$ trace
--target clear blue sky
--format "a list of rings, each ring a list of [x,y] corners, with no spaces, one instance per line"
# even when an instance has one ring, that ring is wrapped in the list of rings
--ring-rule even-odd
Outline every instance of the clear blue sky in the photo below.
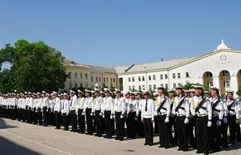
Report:
[[[40,40],[59,50],[67,57],[78,62],[106,66],[116,66],[158,61],[162,58],[165,60],[178,58],[198,56],[215,50],[221,39],[230,47],[234,49],[241,49],[241,0],[198,0],[165,0],[86,0],[3,0],[0,6],[0,47],[2,47],[7,43],[12,43],[19,39],[25,39],[31,41],[36,41]]]

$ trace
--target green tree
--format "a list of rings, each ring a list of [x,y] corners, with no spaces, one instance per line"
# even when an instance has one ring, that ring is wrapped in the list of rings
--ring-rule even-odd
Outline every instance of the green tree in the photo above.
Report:
[[[45,90],[49,92],[53,91],[53,90],[57,91],[60,89],[64,88],[64,84],[66,80],[67,76],[65,73],[65,68],[63,64],[64,59],[59,51],[55,49],[40,41],[31,43],[25,40],[18,40],[12,45],[7,43],[4,48],[0,50],[0,58],[1,64],[4,62],[9,62],[11,65],[9,77],[9,83],[13,83],[14,85],[13,87],[18,91],[31,91],[35,92]],[[6,91],[10,92],[13,89],[6,87],[2,87],[0,91]]]
[[[239,87],[238,91],[235,93],[239,96],[241,96],[241,87]]]

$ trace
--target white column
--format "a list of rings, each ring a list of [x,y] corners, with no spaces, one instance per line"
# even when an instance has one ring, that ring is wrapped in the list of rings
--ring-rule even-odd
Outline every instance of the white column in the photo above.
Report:
[[[220,87],[219,76],[215,75],[213,77],[213,86],[219,88],[220,90]]]
[[[231,90],[234,91],[234,95],[236,95],[236,93],[238,90],[237,78],[236,75],[231,75],[230,86]]]

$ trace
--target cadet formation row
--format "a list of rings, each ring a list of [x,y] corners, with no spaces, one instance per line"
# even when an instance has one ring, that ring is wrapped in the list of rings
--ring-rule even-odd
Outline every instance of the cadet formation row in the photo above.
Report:
[[[150,91],[136,92],[123,92],[117,89],[113,92],[107,89],[102,92],[96,88],[92,91],[88,90],[75,92],[71,90],[69,96],[67,93],[61,94],[54,92],[51,95],[45,92],[39,93],[34,93],[26,92],[23,94],[1,94],[0,99],[0,116],[32,124],[37,124],[45,126],[53,125],[59,130],[63,124],[65,130],[69,130],[69,125],[71,125],[71,131],[83,134],[94,135],[100,137],[104,137],[110,139],[115,134],[115,139],[122,141],[125,137],[133,139],[137,137],[145,137],[145,145],[153,145],[153,132],[159,133],[159,147],[167,149],[173,146],[177,145],[179,151],[188,151],[189,148],[197,149],[197,153],[209,154],[210,151],[219,151],[221,147],[227,148],[231,145],[241,141],[239,121],[240,109],[239,100],[233,98],[233,92],[228,90],[226,98],[220,98],[218,88],[212,88],[210,92],[205,94],[202,87],[196,86],[194,90],[185,91],[182,87],[177,87],[176,90],[169,91],[169,95],[164,93],[164,88],[159,87],[154,95],[156,99],[150,99]],[[115,98],[111,97],[115,93]],[[152,127],[155,126],[155,131]],[[126,124],[127,133],[125,129]],[[229,139],[228,135],[229,130]]]

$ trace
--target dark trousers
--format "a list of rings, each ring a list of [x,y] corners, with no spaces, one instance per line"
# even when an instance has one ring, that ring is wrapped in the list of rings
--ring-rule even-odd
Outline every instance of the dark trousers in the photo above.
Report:
[[[175,119],[174,117],[170,117],[170,119],[169,117],[170,121],[169,125],[170,123],[169,127],[172,132],[172,129],[174,129],[174,136],[171,131],[170,133],[171,141],[172,146],[173,145],[177,145],[177,133]]]
[[[23,122],[27,122],[28,116],[28,106],[26,106],[24,112],[24,118]]]
[[[240,124],[238,124],[240,123],[236,124],[236,129],[237,141],[240,142],[241,142],[241,137],[240,128]]]
[[[41,108],[38,108],[38,121],[39,125],[42,125],[42,113]]]
[[[26,119],[25,113],[26,109],[24,109],[26,108],[22,109],[22,121],[25,122],[25,117]]]
[[[188,150],[188,143],[187,130],[187,126],[188,125],[184,124],[185,116],[180,116],[182,117],[176,117],[176,121],[177,133],[179,142],[178,144],[179,150]]]
[[[194,136],[194,131],[193,133],[195,124],[195,118],[189,118],[189,123],[187,125],[187,135],[190,142],[190,147],[194,148],[195,150],[196,146],[196,140]]]
[[[100,137],[102,136],[103,132],[102,123],[103,125],[102,120],[102,116],[100,116],[100,112],[102,112],[100,110],[96,110],[95,112],[95,116],[96,130],[96,135]]]
[[[208,131],[209,128],[207,127],[208,117],[206,116],[204,117],[196,117],[196,121],[195,126],[197,142],[197,152],[200,152],[209,153],[209,147],[210,147]]]
[[[104,117],[105,122],[106,132],[106,136],[104,137],[108,138],[112,138],[112,125],[110,117],[111,115],[111,111],[104,111],[104,113],[105,119]]]
[[[236,118],[235,114],[234,116],[229,116],[227,117],[228,121],[228,123],[230,134],[229,142],[232,144],[236,143],[235,142],[236,128],[237,130],[236,125],[236,121],[235,123]]]
[[[126,137],[131,138],[135,138],[136,136],[136,123],[135,119],[136,115],[136,112],[130,112],[128,115],[127,121],[128,127],[127,125],[128,136]]]
[[[155,133],[159,133],[159,117],[157,115],[154,119],[155,125],[154,133],[155,131]]]
[[[227,137],[228,125],[226,122],[225,124],[222,120],[221,129],[221,133],[222,137],[221,135],[221,141],[220,145],[223,145],[224,147],[228,147]]]
[[[83,109],[78,109],[78,120],[79,132],[81,133],[85,133],[85,115],[81,114],[83,113]]]
[[[57,111],[55,111],[54,115],[55,113],[55,121],[56,129],[60,129],[60,125],[61,113]]]
[[[32,124],[32,114],[31,107],[29,107],[28,110],[28,115],[27,113],[28,117],[27,115],[28,119],[27,122]]]
[[[211,144],[212,148],[212,149],[217,150],[221,149],[220,148],[221,140],[221,126],[217,126],[216,123],[219,119],[218,117],[213,117],[212,121],[211,132],[212,130],[210,137],[211,138],[212,138]]]
[[[122,113],[123,112],[115,112],[116,127],[116,140],[123,140],[124,138],[124,118],[120,118],[120,117]]]
[[[139,137],[144,137],[144,126],[141,119],[141,112],[139,112],[137,122],[137,132]]]
[[[144,127],[145,139],[145,144],[148,145],[153,145],[153,124],[151,118],[145,118],[143,119],[144,123]]]
[[[169,123],[165,123],[166,115],[162,115],[158,116],[159,118],[159,139],[160,147],[164,147],[168,148],[170,144],[170,133],[171,131],[169,127],[170,124]]]
[[[93,134],[93,125],[91,113],[92,109],[91,108],[87,108],[86,111],[87,125],[87,133],[91,135]]]
[[[76,111],[75,110],[71,110],[71,121],[72,127],[72,131],[76,132],[77,130],[77,120]]]
[[[67,113],[63,113],[63,122],[64,130],[69,130],[69,119],[67,118],[69,118]]]
[[[44,126],[47,126],[48,124],[48,116],[47,107],[43,107],[43,114]]]

